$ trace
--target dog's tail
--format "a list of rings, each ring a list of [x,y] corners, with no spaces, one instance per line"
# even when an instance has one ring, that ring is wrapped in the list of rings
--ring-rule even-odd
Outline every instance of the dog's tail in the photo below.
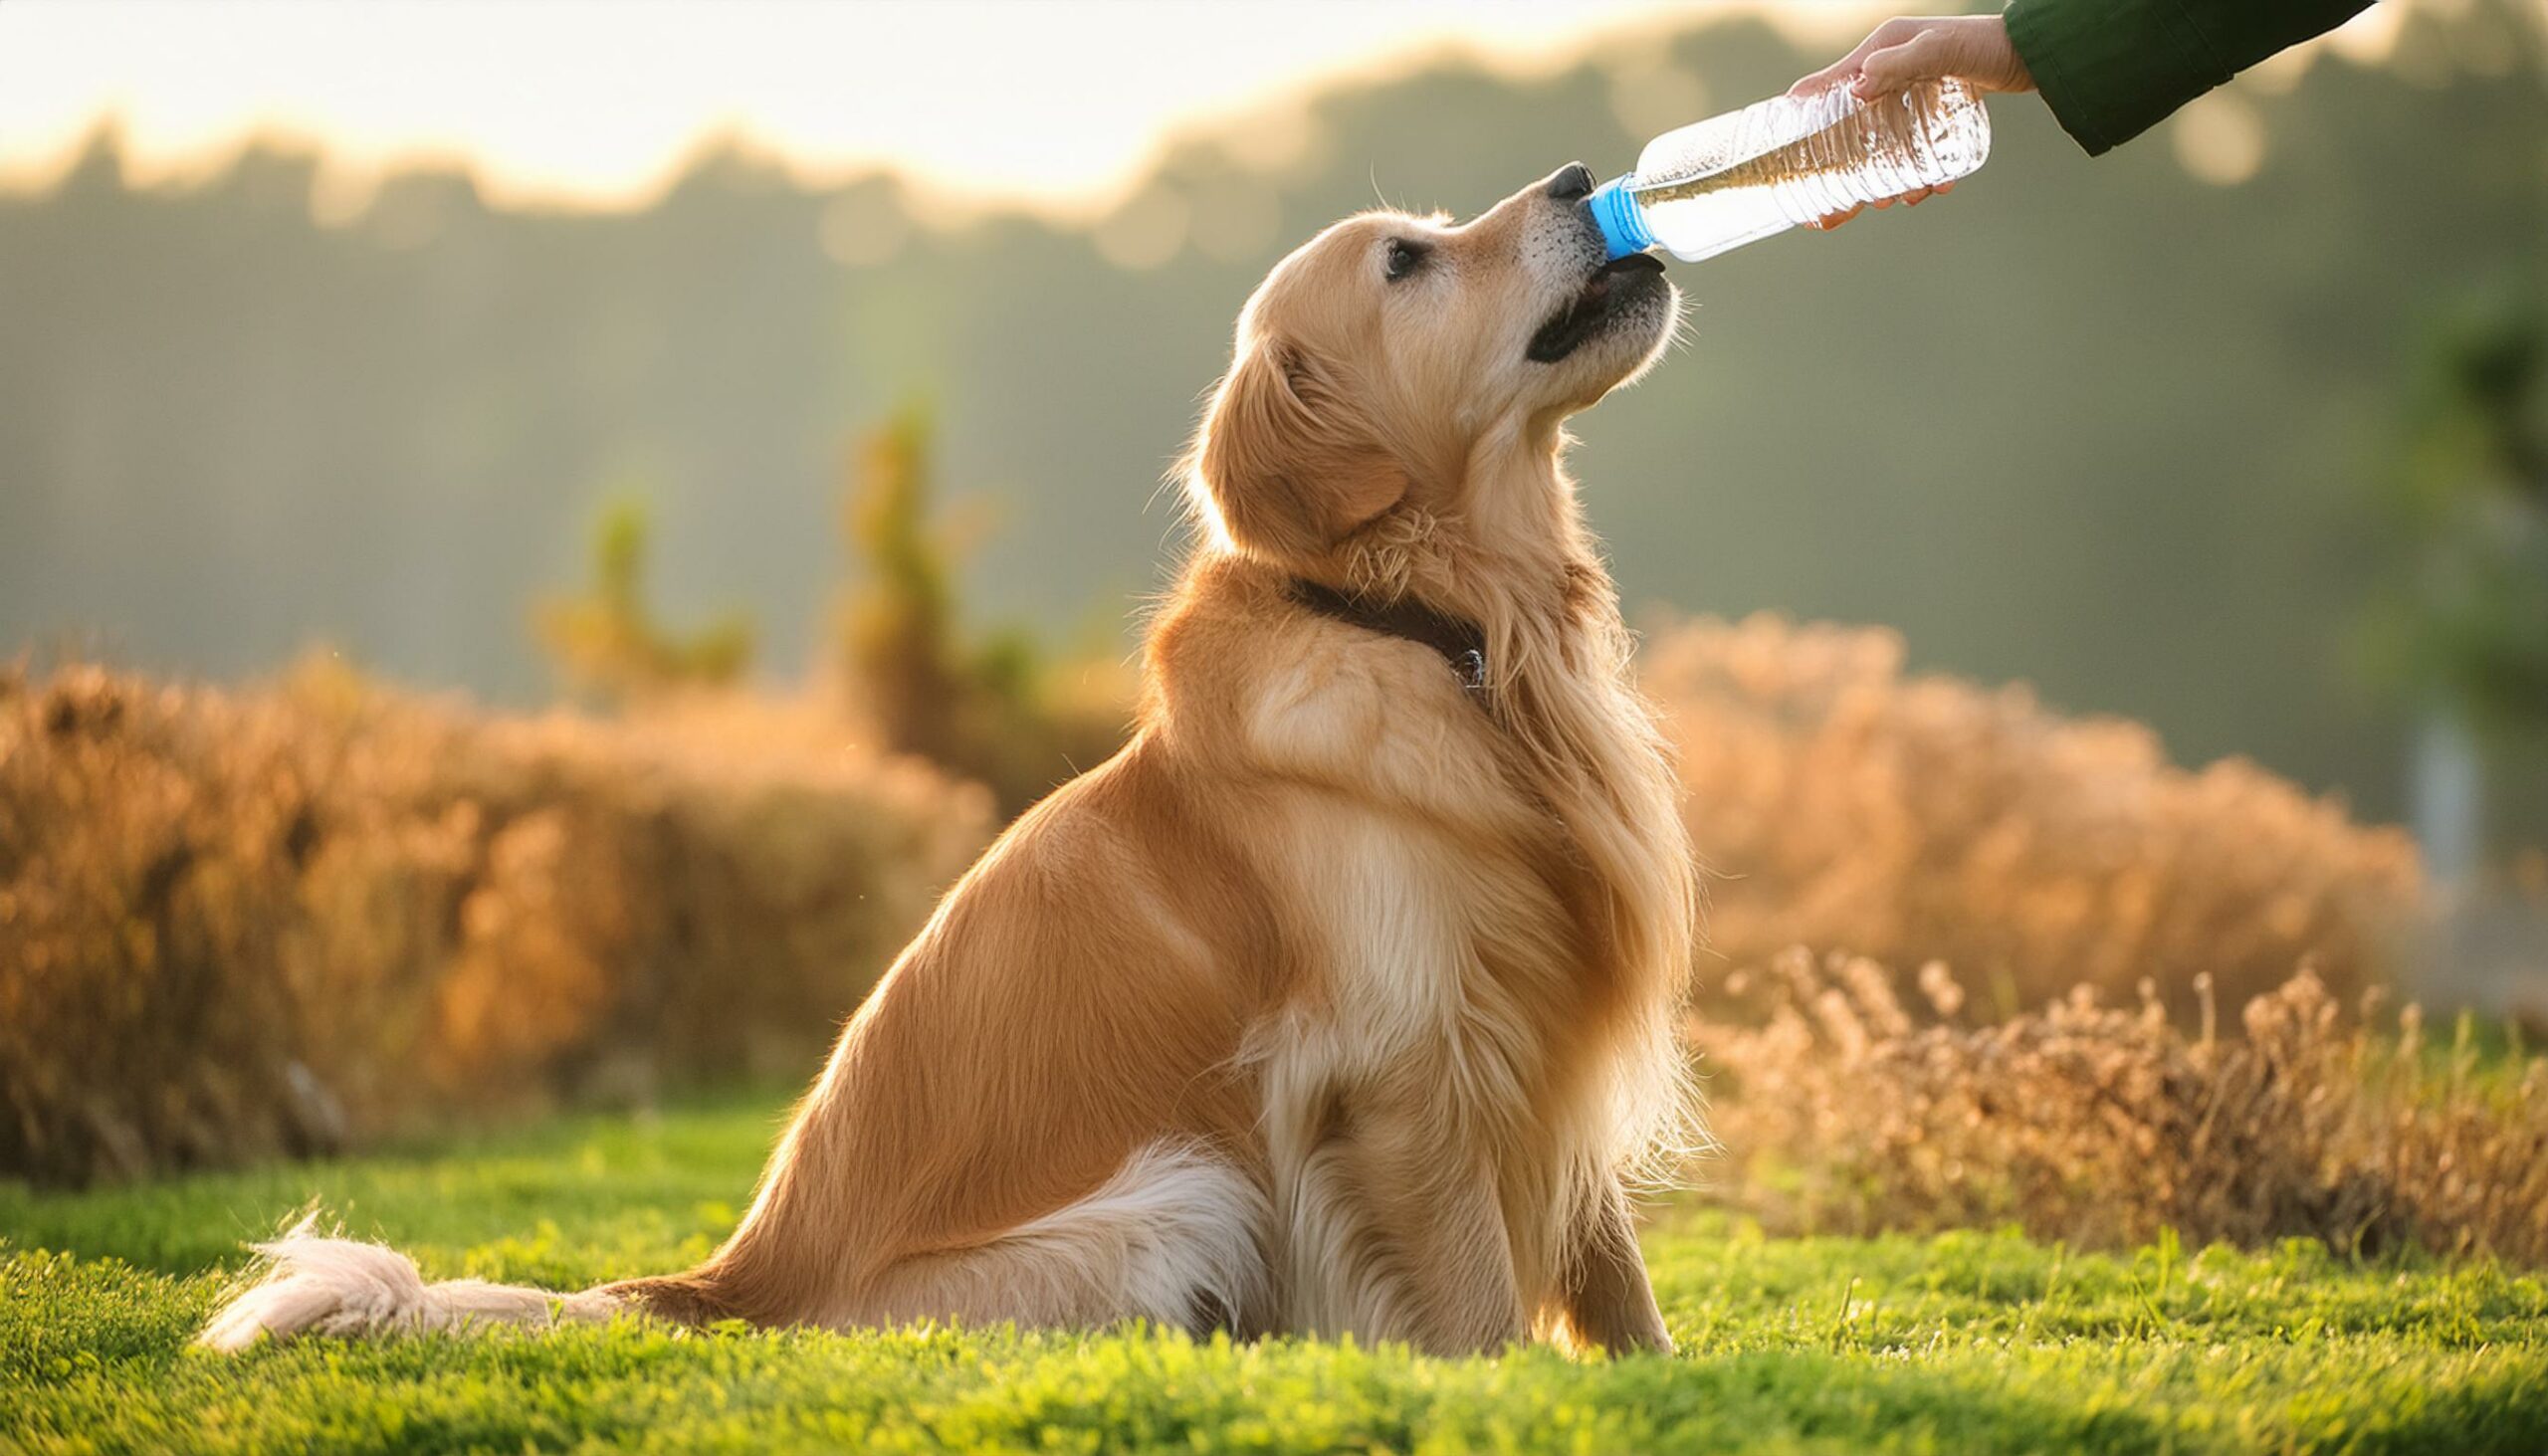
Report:
[[[304,1335],[341,1337],[428,1332],[501,1325],[537,1327],[606,1321],[620,1314],[694,1315],[693,1301],[678,1298],[686,1278],[632,1282],[570,1294],[471,1279],[428,1283],[408,1257],[381,1244],[319,1235],[314,1213],[274,1240],[253,1246],[269,1265],[265,1277],[217,1310],[194,1340],[198,1346],[222,1352],[242,1351],[265,1336],[281,1341]],[[652,1287],[660,1282],[672,1299],[658,1299]]]

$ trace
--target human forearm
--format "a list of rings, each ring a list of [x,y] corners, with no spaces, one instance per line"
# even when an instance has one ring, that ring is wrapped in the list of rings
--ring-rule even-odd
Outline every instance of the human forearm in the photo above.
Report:
[[[2368,7],[2372,0],[2014,0],[2005,13],[2009,38],[2059,123],[2093,155],[2131,139],[2190,101],[2276,52],[2326,32]]]

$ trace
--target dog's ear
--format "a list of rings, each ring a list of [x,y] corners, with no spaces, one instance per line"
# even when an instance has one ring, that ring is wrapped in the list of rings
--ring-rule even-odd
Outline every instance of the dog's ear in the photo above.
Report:
[[[1189,466],[1189,481],[1241,550],[1281,561],[1313,560],[1395,504],[1409,488],[1406,472],[1380,443],[1360,409],[1308,354],[1282,341],[1265,339],[1247,346],[1216,391]]]

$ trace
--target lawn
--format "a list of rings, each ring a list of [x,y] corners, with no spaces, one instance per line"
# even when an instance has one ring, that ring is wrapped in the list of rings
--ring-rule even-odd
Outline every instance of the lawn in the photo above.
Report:
[[[1283,1341],[1243,1346],[1136,1331],[1082,1337],[927,1330],[855,1335],[673,1332],[634,1324],[551,1333],[266,1349],[232,1359],[187,1352],[184,1341],[243,1261],[239,1245],[315,1197],[351,1228],[410,1248],[430,1274],[502,1277],[564,1287],[672,1267],[703,1252],[736,1217],[776,1115],[766,1102],[713,1104],[646,1121],[570,1120],[440,1146],[65,1197],[0,1186],[0,1450],[868,1449],[1627,1452],[2395,1451],[2538,1453],[2548,1449],[2548,1285],[2537,1273],[2420,1259],[2352,1265],[2304,1243],[2260,1253],[2152,1247],[2127,1255],[2081,1254],[1998,1231],[1868,1239],[1768,1237],[1716,1214],[1666,1213],[1645,1242],[1680,1355],[1584,1364],[1537,1349],[1494,1359],[1426,1360],[1396,1349]]]

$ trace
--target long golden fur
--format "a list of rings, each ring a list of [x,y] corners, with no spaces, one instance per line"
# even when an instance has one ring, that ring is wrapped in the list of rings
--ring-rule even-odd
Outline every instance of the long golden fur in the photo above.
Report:
[[[1646,367],[1669,333],[1677,300],[1650,267],[1608,266],[1579,203],[1590,176],[1572,167],[1463,226],[1381,212],[1341,222],[1279,264],[1241,315],[1234,356],[1181,471],[1196,516],[1196,546],[1149,634],[1139,728],[1126,749],[1028,812],[972,867],[853,1018],[773,1154],[742,1226],[698,1269],[565,1297],[480,1284],[425,1285],[389,1250],[299,1233],[274,1246],[275,1273],[214,1319],[204,1341],[232,1349],[260,1335],[593,1318],[632,1308],[671,1318],[841,1327],[935,1318],[1088,1327],[1135,1316],[1193,1329],[1356,1335],[1447,1353],[1490,1350],[1537,1334],[1614,1350],[1669,1348],[1632,1236],[1627,1187],[1685,1117],[1672,1025],[1693,936],[1694,890],[1669,765],[1629,675],[1629,639],[1562,462],[1564,419]],[[1430,648],[1302,607],[1301,578],[1377,601],[1411,599],[1480,628],[1490,681],[1470,690]]]

